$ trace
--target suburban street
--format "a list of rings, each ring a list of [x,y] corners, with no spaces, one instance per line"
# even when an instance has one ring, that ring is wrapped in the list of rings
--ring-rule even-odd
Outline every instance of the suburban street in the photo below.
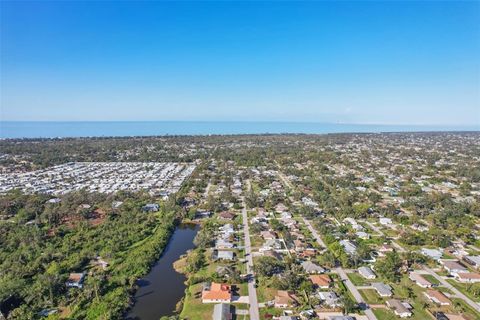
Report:
[[[379,236],[383,236],[384,234],[378,227],[374,225],[370,222],[369,221],[365,221],[366,224],[376,232]]]
[[[373,312],[365,302],[358,290],[352,282],[351,282],[343,268],[340,267],[335,269],[335,273],[337,273],[345,284],[350,292],[351,292],[353,296],[357,303],[362,304],[364,305],[366,309],[364,311],[367,316],[370,320],[375,320],[377,319]]]
[[[312,234],[318,243],[319,244],[323,247],[321,248],[327,248],[326,244],[323,241],[318,233],[313,227],[309,221],[307,219],[303,217],[303,220],[306,225],[308,229]]]
[[[249,277],[248,284],[249,306],[250,315],[250,319],[255,320],[260,320],[259,311],[259,307],[258,302],[255,285],[255,280],[253,268],[253,260],[251,248],[250,234],[249,231],[248,218],[245,201],[242,196],[242,206],[243,204],[242,214],[244,229],[244,244],[246,259],[247,274],[252,275]]]
[[[375,231],[378,235],[383,236],[385,235],[382,230],[368,221],[365,221],[365,223]],[[394,246],[399,252],[404,253],[407,251],[396,242],[392,240],[392,246]]]
[[[350,280],[347,275],[343,268],[339,267],[334,270],[335,273],[338,274],[349,290],[352,294],[357,303],[366,306],[364,311],[369,320],[378,320],[373,312],[365,302],[363,298],[357,289]],[[326,249],[327,247],[326,245],[317,231],[312,225],[310,221],[309,221],[304,217],[302,217],[303,220],[309,231],[310,231],[317,242],[321,247]],[[279,171],[279,177],[288,188],[293,188],[291,182],[286,178],[284,174]]]
[[[431,269],[426,266],[424,266],[424,270],[437,279],[444,286],[450,290],[458,297],[465,301],[467,303],[478,312],[480,312],[480,305],[472,300],[462,293],[448,282],[442,277],[438,275],[435,271]]]

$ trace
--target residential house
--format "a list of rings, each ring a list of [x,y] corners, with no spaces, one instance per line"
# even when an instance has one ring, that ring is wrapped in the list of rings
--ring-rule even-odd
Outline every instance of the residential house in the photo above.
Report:
[[[323,275],[310,275],[309,278],[314,285],[318,288],[323,289],[328,289],[332,283],[332,280],[330,276],[325,274],[321,274]]]
[[[301,233],[297,231],[293,231],[289,233],[296,239],[301,240],[305,240],[305,236]]]
[[[305,272],[310,274],[323,273],[325,272],[325,269],[322,267],[310,261],[305,261],[301,263],[301,265]]]
[[[278,290],[275,296],[274,301],[274,306],[277,308],[286,308],[290,306],[297,305],[298,303],[298,297],[295,296],[292,291]]]
[[[441,251],[436,249],[422,248],[421,251],[422,254],[432,259],[437,261],[440,260],[443,254]]]
[[[426,279],[420,274],[415,272],[410,272],[409,277],[409,278],[419,286],[423,288],[428,288],[432,287],[432,283],[430,282]]]
[[[229,304],[221,303],[219,304],[214,305],[214,310],[212,316],[212,320],[230,320],[234,319],[234,313],[232,312],[232,308]]]
[[[291,220],[293,217],[291,213],[287,212],[282,212],[280,216],[280,219],[283,220]]]
[[[391,226],[392,224],[392,220],[389,218],[384,217],[380,217],[379,219],[379,223],[382,225],[387,226]]]
[[[345,219],[344,217],[343,222],[348,223],[353,226],[353,225],[357,225],[357,221],[353,218],[349,217],[346,218]]]
[[[357,233],[356,231],[356,236],[361,239],[364,239],[365,240],[370,238],[370,235],[367,233],[363,231],[358,231]]]
[[[303,258],[307,258],[308,259],[316,256],[317,254],[317,250],[314,248],[307,248],[300,253],[298,253],[298,256]]]
[[[464,255],[463,260],[475,268],[478,269],[480,268],[480,256],[476,255],[478,256],[465,256]]]
[[[202,293],[202,303],[230,303],[232,299],[232,290],[231,285],[212,282],[204,285]]]
[[[261,231],[261,234],[260,234],[263,239],[268,240],[272,239],[276,239],[277,237],[276,233],[272,231]]]
[[[445,269],[452,275],[458,273],[464,273],[468,271],[468,269],[456,260],[439,260],[439,263],[442,264]]]
[[[70,274],[66,282],[66,286],[68,287],[72,287],[83,288],[83,284],[86,274],[84,273],[70,273]]]
[[[215,248],[218,249],[232,249],[234,246],[235,245],[227,240],[223,239],[219,239],[217,240],[216,241]]]
[[[334,308],[341,306],[340,298],[338,296],[335,292],[331,291],[327,291],[323,292],[318,292],[318,297],[328,306]]]
[[[411,308],[412,310],[412,308],[410,304],[399,301],[401,300],[395,299],[390,299],[386,301],[387,306],[394,310],[394,314],[402,318],[407,318],[412,316]]]
[[[226,224],[220,227],[219,228],[220,232],[224,235],[228,236],[232,235],[235,232],[232,224]]]
[[[458,273],[454,274],[455,279],[460,282],[465,283],[476,283],[480,282],[480,274],[476,273],[469,272],[465,272],[463,273]]]
[[[273,250],[281,250],[282,248],[282,242],[278,239],[271,239],[266,241],[265,241],[264,245],[258,250],[261,252]]]
[[[304,242],[300,240],[294,240],[293,242],[294,244],[294,248],[296,252],[300,252],[304,250],[305,250],[306,246]]]
[[[221,219],[226,220],[233,220],[235,218],[235,214],[232,213],[227,211],[224,211],[218,214],[218,215]]]
[[[386,253],[390,252],[393,252],[394,250],[394,248],[390,245],[385,243],[383,244],[379,247],[378,251],[383,257]]]
[[[280,203],[275,206],[275,211],[280,213],[285,212],[288,208],[282,203]]]
[[[381,297],[388,297],[392,296],[392,289],[390,286],[383,283],[376,282],[378,283],[372,283],[372,286],[377,292]]]
[[[145,212],[155,212],[159,211],[159,204],[154,203],[150,203],[143,206],[142,209]]]
[[[421,232],[425,232],[429,230],[428,226],[422,225],[415,223],[410,226],[411,229],[416,230]]]
[[[441,292],[436,290],[428,289],[424,294],[429,300],[439,305],[444,306],[451,305],[451,301]]]
[[[375,273],[373,271],[370,267],[364,266],[360,267],[358,269],[359,274],[363,276],[366,279],[375,279],[376,277]]]
[[[357,248],[351,241],[347,240],[342,240],[339,242],[341,246],[342,245],[346,253],[350,255],[354,255],[356,252]]]
[[[195,212],[195,217],[196,219],[200,219],[209,218],[212,214],[212,212],[210,211],[203,210],[199,210]]]
[[[123,202],[124,201],[113,201],[111,206],[112,206],[113,209],[118,209],[121,205],[122,207]]]
[[[214,256],[219,260],[226,260],[233,261],[234,259],[234,252],[230,251],[222,250],[218,250]]]

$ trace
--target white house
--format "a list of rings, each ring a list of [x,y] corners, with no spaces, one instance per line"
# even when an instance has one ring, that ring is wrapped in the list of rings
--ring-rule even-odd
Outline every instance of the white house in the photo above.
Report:
[[[376,277],[375,273],[374,273],[370,267],[362,266],[363,267],[359,267],[358,270],[359,274],[363,276],[366,279],[375,279]]]

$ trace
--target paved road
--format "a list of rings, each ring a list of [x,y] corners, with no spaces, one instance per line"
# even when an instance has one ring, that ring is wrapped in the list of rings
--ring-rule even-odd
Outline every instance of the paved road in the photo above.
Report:
[[[209,195],[209,193],[211,186],[211,182],[210,179],[205,189],[203,196],[204,199],[207,199]]]
[[[401,253],[405,253],[407,251],[402,247],[397,243],[398,242],[393,241],[391,242],[394,247]]]
[[[247,214],[246,205],[243,196],[242,201],[243,207],[242,211],[244,230],[245,242],[244,247],[245,247],[247,274],[253,275],[249,279],[248,284],[249,304],[250,320],[260,320],[259,311],[259,307],[258,302],[255,285],[255,281],[253,267],[253,260],[251,248],[251,244],[249,231],[248,218]]]
[[[293,186],[289,180],[282,172],[278,171],[278,175],[282,181],[288,188],[293,189]],[[278,166],[278,163],[277,164]]]
[[[370,222],[369,221],[365,221],[366,224],[370,227],[376,232],[378,233],[376,234],[383,236],[384,234],[378,227],[374,225]]]
[[[310,222],[305,218],[303,216],[303,220],[307,227],[314,237],[318,243],[319,244],[324,248],[327,248],[326,244],[323,241],[318,233],[313,227]]]
[[[384,235],[383,231],[378,228],[378,227],[367,221],[364,222],[373,229],[378,234],[382,236],[384,236]],[[404,253],[407,251],[396,242],[392,240],[392,246],[394,246],[399,252]]]
[[[433,270],[425,266],[424,265],[424,270],[437,279],[444,286],[453,292],[455,295],[463,300],[478,312],[480,312],[480,305],[477,303],[473,301],[454,287],[443,278],[440,276]]]
[[[335,271],[340,277],[347,287],[348,289],[352,294],[357,303],[362,304],[367,308],[364,311],[369,320],[377,320],[376,316],[366,303],[356,287],[350,280],[347,275],[345,271],[341,268],[336,268]]]

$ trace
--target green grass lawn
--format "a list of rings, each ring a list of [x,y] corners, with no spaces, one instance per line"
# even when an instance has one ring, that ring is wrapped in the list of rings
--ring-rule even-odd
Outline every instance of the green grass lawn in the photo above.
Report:
[[[258,300],[260,302],[264,302],[273,300],[275,296],[277,290],[269,288],[263,285],[260,285],[256,288]]]
[[[359,291],[366,303],[371,304],[383,304],[384,302],[382,298],[377,294],[376,290],[372,289],[360,289]]]
[[[202,284],[200,283],[189,287],[187,293],[185,297],[182,311],[180,315],[181,319],[196,320],[196,319],[203,320],[211,320],[213,311],[214,304],[204,304],[201,302],[201,298]]]
[[[459,299],[455,298],[457,299],[452,299],[452,302],[454,302],[454,304],[458,304],[458,307],[455,307],[456,311],[460,312],[468,316],[472,319],[480,319],[480,313],[479,313],[474,310],[466,303],[461,299]]]
[[[413,315],[410,319],[422,320],[425,319],[431,319],[430,315],[427,312],[424,307],[424,302],[429,304],[423,293],[426,290],[416,285],[409,279],[407,275],[404,275],[402,280],[400,284],[392,284],[394,291],[394,297],[398,299],[408,301],[412,305],[413,309]],[[409,298],[408,288],[411,288],[413,291],[413,297]]]
[[[386,320],[393,320],[400,319],[400,318],[396,316],[393,312],[387,309],[374,309],[373,312],[377,318],[377,319]]]
[[[272,307],[268,307],[270,308],[260,308],[259,313],[260,311],[260,318],[263,319],[268,319],[264,316],[269,315],[278,316],[282,315],[283,310],[274,308]]]
[[[448,282],[457,289],[471,299],[476,302],[480,302],[480,297],[476,296],[475,296],[470,292],[466,289],[469,287],[469,284],[466,284],[460,283],[452,279],[447,279],[447,283]]]
[[[240,296],[244,296],[248,295],[248,284],[246,283],[241,283],[236,285],[238,289],[238,293]]]
[[[440,283],[435,277],[429,274],[422,274],[423,279],[424,278],[431,283],[435,285],[439,285]]]
[[[368,285],[370,282],[364,278],[359,273],[353,272],[355,273],[348,273],[347,275],[348,277],[355,286],[361,286]]]
[[[434,289],[439,291],[443,293],[445,293],[452,294],[451,290],[448,289],[448,288],[441,286],[437,286],[439,287],[434,287]]]

